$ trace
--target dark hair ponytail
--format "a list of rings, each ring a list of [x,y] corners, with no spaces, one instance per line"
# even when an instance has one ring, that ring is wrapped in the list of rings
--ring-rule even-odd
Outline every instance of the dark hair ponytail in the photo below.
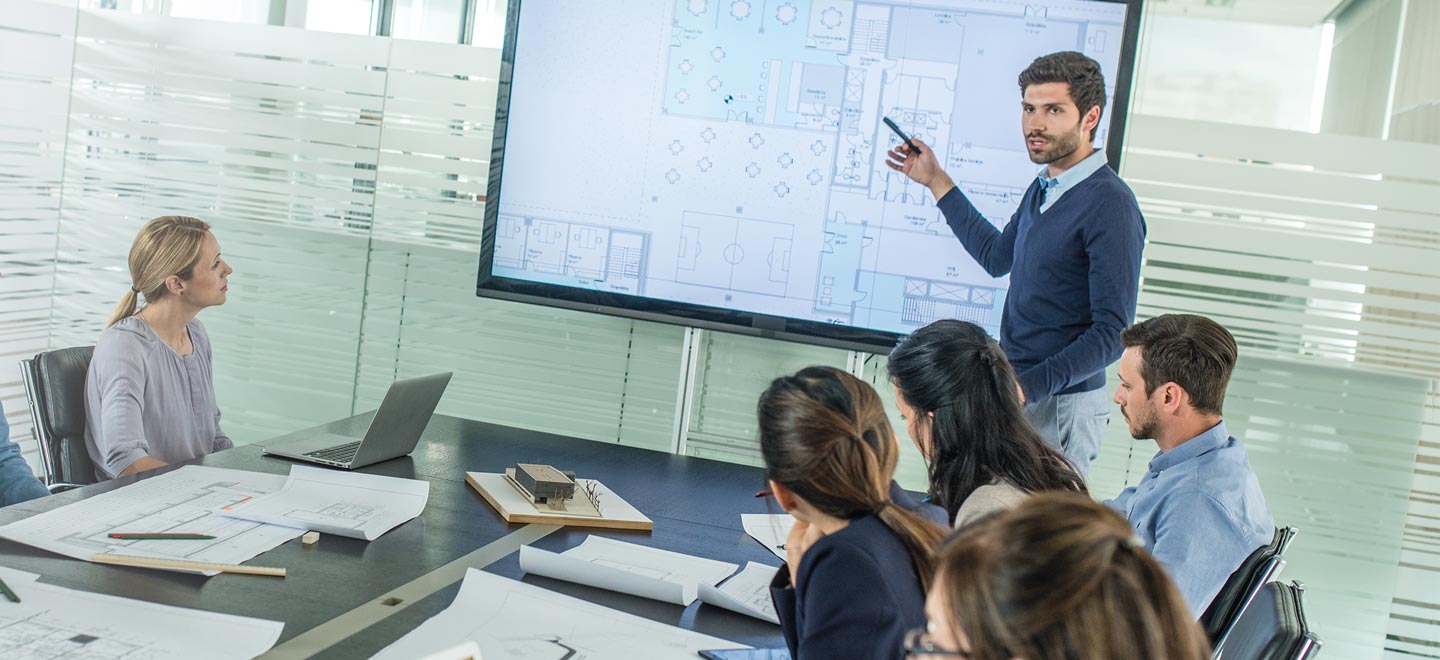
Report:
[[[874,513],[905,545],[923,586],[928,588],[933,572],[932,552],[947,531],[890,501],[889,489],[898,458],[898,447],[882,403],[874,389],[851,374],[829,367],[809,367],[791,376],[775,379],[761,396],[757,406],[761,452],[764,459],[767,478],[784,485],[822,513],[845,521]]]
[[[888,373],[906,403],[931,421],[920,421],[929,429],[928,469],[932,498],[953,518],[964,501],[978,488],[999,479],[1029,493],[1056,490],[1088,493],[1083,479],[1061,453],[1049,446],[1029,422],[1018,392],[1016,373],[996,341],[976,324],[956,320],[939,320],[902,339],[889,356]]]

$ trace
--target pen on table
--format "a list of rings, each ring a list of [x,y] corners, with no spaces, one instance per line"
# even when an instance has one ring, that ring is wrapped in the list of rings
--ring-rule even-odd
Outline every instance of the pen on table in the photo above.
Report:
[[[0,593],[2,593],[6,599],[13,603],[19,603],[21,599],[19,597],[1,578],[0,581]]]
[[[189,533],[133,533],[113,532],[108,534],[108,537],[112,539],[129,540],[211,540],[217,538],[212,535]]]
[[[755,498],[760,498],[770,496],[773,494],[771,490],[763,490],[755,493]]]

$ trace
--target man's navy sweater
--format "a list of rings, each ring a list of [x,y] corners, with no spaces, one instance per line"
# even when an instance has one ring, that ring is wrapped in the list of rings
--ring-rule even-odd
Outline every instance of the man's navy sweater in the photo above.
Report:
[[[1105,387],[1105,368],[1123,353],[1119,333],[1134,320],[1146,226],[1131,189],[1106,165],[1065,192],[1048,211],[1040,213],[1040,185],[1032,182],[1011,220],[1001,232],[980,214],[957,187],[948,192],[937,203],[947,222],[970,255],[994,277],[1011,276],[1001,322],[1001,345],[1016,370],[1028,401],[1035,402],[1053,395],[1092,391]]]

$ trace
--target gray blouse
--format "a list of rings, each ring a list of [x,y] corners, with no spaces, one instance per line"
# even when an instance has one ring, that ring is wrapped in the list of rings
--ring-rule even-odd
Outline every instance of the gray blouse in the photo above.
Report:
[[[1003,480],[997,480],[986,485],[976,488],[962,504],[957,513],[953,527],[958,529],[987,515],[1012,508],[1028,497],[1029,493]]]
[[[234,446],[219,426],[220,414],[214,394],[211,344],[200,320],[191,320],[187,326],[194,351],[182,357],[161,339],[146,321],[134,316],[123,319],[101,333],[86,378],[86,444],[99,480],[112,478],[144,455],[169,463],[195,458]]]

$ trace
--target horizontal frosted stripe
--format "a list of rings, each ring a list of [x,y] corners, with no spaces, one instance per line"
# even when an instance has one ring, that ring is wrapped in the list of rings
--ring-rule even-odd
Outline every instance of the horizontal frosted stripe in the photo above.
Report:
[[[476,75],[485,77],[492,81],[497,80],[501,57],[500,49],[461,46],[436,42],[401,39],[392,41],[390,64],[393,69],[441,75]],[[451,100],[456,97],[441,96],[434,98]]]
[[[1305,301],[1312,306],[1323,300],[1328,303],[1351,303],[1357,317],[1366,318],[1360,314],[1361,305],[1366,304],[1398,311],[1425,313],[1434,309],[1436,303],[1404,295],[1383,295],[1365,292],[1363,286],[1351,285],[1355,290],[1345,290],[1329,286],[1321,286],[1292,277],[1289,282],[1254,278],[1255,273],[1215,274],[1197,271],[1190,267],[1168,269],[1152,267],[1146,273],[1146,278],[1153,283],[1163,280],[1182,283],[1187,287],[1209,287],[1219,290],[1245,291],[1258,296],[1283,297]],[[1416,320],[1406,320],[1404,324],[1440,331],[1440,321],[1423,322]],[[1366,326],[1373,332],[1384,332],[1392,323],[1370,319]],[[1216,259],[1214,267],[1227,267],[1223,259]]]
[[[404,170],[390,171],[383,171],[382,177],[379,181],[380,185],[450,191],[469,194],[477,198],[483,198],[485,191],[484,184],[479,182],[473,182],[448,180],[440,176],[415,170]],[[385,157],[381,155],[382,167]]]
[[[1126,179],[1180,181],[1188,185],[1222,189],[1263,190],[1270,193],[1299,198],[1319,198],[1344,203],[1377,205],[1387,208],[1410,211],[1434,211],[1434,186],[1395,180],[1379,180],[1325,173],[1299,171],[1269,166],[1193,158],[1164,157],[1137,151],[1128,151],[1124,166]]]
[[[1331,318],[1321,317],[1313,313],[1289,311],[1268,306],[1252,309],[1227,301],[1215,301],[1210,298],[1194,295],[1170,294],[1147,289],[1140,296],[1140,306],[1159,310],[1182,311],[1210,316],[1227,325],[1237,337],[1253,337],[1263,342],[1265,336],[1251,333],[1251,329],[1268,331],[1277,339],[1314,335],[1340,340],[1363,342],[1365,338],[1357,334],[1361,324]],[[1408,340],[1409,344],[1384,337],[1380,338],[1396,346],[1433,347],[1434,332],[1397,326],[1389,334],[1399,335],[1398,339]],[[1435,365],[1423,365],[1433,371]],[[1142,316],[1151,314],[1142,311]]]
[[[434,129],[426,130],[402,126],[386,126],[381,147],[387,151],[387,165],[435,170],[439,169],[449,173],[464,174],[481,184],[488,182],[488,169],[491,150],[492,131],[476,129],[464,132]]]
[[[77,71],[109,85],[172,86],[242,97],[275,98],[312,102],[333,103],[339,98],[370,107],[378,107],[386,85],[386,72],[369,64],[355,63],[343,65],[315,62],[290,61],[202,51],[175,52],[155,49],[153,45],[142,43],[131,46],[119,46],[107,43],[81,42],[75,48],[75,64]]]
[[[1235,191],[1193,187],[1179,183],[1127,180],[1144,207],[1193,208],[1216,212],[1257,216],[1276,219],[1315,222],[1326,232],[1380,227],[1412,231],[1426,231],[1435,224],[1433,213],[1407,212],[1369,208],[1351,204],[1329,203],[1322,200],[1300,199],[1276,195],[1269,191]]]
[[[1433,168],[1440,160],[1440,146],[1415,142],[1383,142],[1368,138],[1278,130],[1215,122],[1178,119],[1150,115],[1132,114],[1127,125],[1126,143],[1135,147],[1225,158],[1241,158],[1276,163],[1308,165],[1331,171],[1388,173],[1393,175],[1408,172],[1410,178],[1423,177],[1423,173],[1431,171],[1431,181],[1440,181],[1440,173]]]
[[[177,126],[169,126],[162,129],[167,149],[188,149],[195,153],[238,154],[270,153],[282,164],[284,159],[292,157],[300,159],[293,166],[302,165],[309,160],[342,163],[364,163],[373,162],[378,140],[367,137],[361,144],[333,144],[257,135],[225,135],[212,130]],[[145,145],[147,134],[123,118],[74,117],[71,122],[71,128],[95,134],[90,139],[111,140],[102,144],[123,149],[127,148],[142,151],[138,147]],[[148,146],[153,150],[157,145],[151,141]],[[223,144],[216,140],[223,136]]]
[[[7,0],[4,15],[0,17],[0,28],[8,32],[0,41],[8,40],[14,33],[29,32],[73,38],[76,26],[76,12],[73,2],[65,2],[67,6],[30,0]],[[34,65],[47,66],[37,62],[26,62],[26,66]]]
[[[1281,261],[1270,255],[1238,252],[1215,247],[1208,247],[1162,242],[1151,242],[1145,247],[1146,277],[1153,277],[1162,269],[1183,269],[1195,264],[1204,264],[1208,267],[1251,274],[1282,274],[1287,277],[1334,283],[1349,282],[1360,286],[1415,291],[1435,286],[1437,277],[1423,272],[1408,273],[1377,270],[1369,267],[1294,260]]]
[[[13,76],[26,80],[67,78],[70,72],[73,41],[56,35],[19,32],[7,30],[0,26],[0,76],[7,77]]]
[[[177,171],[184,182],[222,174],[228,178],[287,181],[302,177],[307,180],[294,183],[308,187],[319,187],[326,179],[336,186],[351,187],[352,180],[373,178],[374,170],[366,166],[365,160],[347,160],[316,157],[308,153],[253,152],[211,144],[201,144],[171,140],[161,143],[137,136],[115,136],[112,132],[88,136],[89,157],[95,161],[94,151],[107,151],[123,162],[144,159],[147,166],[164,173],[165,168]],[[358,149],[354,154],[372,162],[375,156]],[[307,152],[312,151],[307,145],[295,145]]]
[[[294,80],[283,82],[267,82],[264,72],[257,71],[254,78],[237,80],[179,73],[167,62],[127,62],[108,60],[98,63],[84,62],[79,70],[83,78],[100,86],[117,90],[140,89],[174,89],[197,102],[209,100],[229,100],[237,105],[248,102],[258,110],[289,115],[301,113],[339,118],[348,115],[353,118],[360,112],[379,114],[383,102],[384,72],[354,71],[332,67],[314,66],[295,71],[297,65],[269,60],[249,60],[234,58],[229,61],[210,62],[207,69],[227,69],[233,61],[260,69],[273,69],[290,73]],[[336,78],[369,79],[378,88],[372,94],[338,85]],[[81,49],[81,54],[98,60],[108,53],[102,49]],[[163,67],[168,70],[157,72],[146,67]]]
[[[118,96],[111,97],[77,93],[72,99],[72,112],[79,117],[92,116],[97,119],[145,119],[144,135],[162,139],[167,137],[167,129],[172,126],[216,131],[215,141],[225,142],[224,136],[234,133],[293,139],[302,142],[327,142],[360,146],[370,146],[378,142],[378,125],[363,125],[357,116],[343,122],[340,118],[318,119],[261,113],[254,110],[222,104],[209,107],[184,100],[150,96],[138,101]]]
[[[112,11],[87,9],[80,12],[78,34],[84,40],[108,42],[120,47],[136,43],[158,43],[168,49],[235,53],[339,64],[366,64],[384,61],[389,45],[388,40],[326,32],[298,30],[276,26],[240,25],[209,21],[173,18],[146,14],[138,15]]]

